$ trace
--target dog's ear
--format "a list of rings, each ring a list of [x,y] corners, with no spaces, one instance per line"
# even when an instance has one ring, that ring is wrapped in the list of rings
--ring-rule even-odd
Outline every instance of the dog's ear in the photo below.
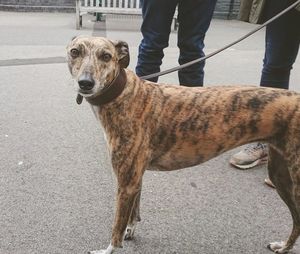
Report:
[[[70,41],[67,45],[66,49],[67,47],[67,49],[71,46],[73,41],[77,38],[77,36],[73,36]]]
[[[115,43],[114,41],[115,48],[116,48],[119,60],[119,63],[121,68],[125,68],[129,65],[130,59],[129,52],[129,48],[127,43],[123,41],[116,41]]]

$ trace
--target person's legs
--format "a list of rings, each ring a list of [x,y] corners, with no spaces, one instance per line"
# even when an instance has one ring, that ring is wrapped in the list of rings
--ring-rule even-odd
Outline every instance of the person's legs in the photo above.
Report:
[[[288,89],[289,85],[290,72],[297,56],[300,40],[300,31],[299,27],[300,21],[300,14],[297,10],[292,10],[266,27],[266,39],[264,63],[261,78],[260,85],[266,87],[271,87]],[[260,143],[256,143],[246,147],[245,149],[233,155],[230,160],[230,164],[241,169],[245,169],[253,167],[262,163],[267,162],[267,146]],[[292,3],[292,1],[286,0],[268,0],[265,7],[265,11],[266,19],[270,19]]]
[[[172,21],[174,14],[178,1],[176,0],[141,0],[143,18],[143,22],[141,28],[143,38],[140,44],[139,49],[138,60],[136,68],[136,75],[141,76],[152,74],[160,71],[160,66],[162,62],[163,55],[163,49],[168,46],[169,34],[170,34]],[[154,78],[150,80],[156,82],[159,78]]]
[[[299,48],[300,38],[300,31],[299,27],[300,21],[300,13],[296,10],[292,10],[286,14],[267,26],[266,30],[265,45],[265,56],[263,62],[263,66],[260,84],[261,86],[288,89],[289,85],[290,72],[296,59]],[[291,4],[291,1],[283,0],[267,0],[265,8],[265,15],[267,19],[269,19]]]
[[[178,35],[178,46],[180,50],[179,64],[183,64],[196,59],[204,56],[203,47],[204,49],[204,40],[206,32],[209,27],[214,10],[216,2],[216,0],[180,0],[178,7],[178,20],[179,24]],[[205,63],[201,62],[181,70],[178,73],[180,85],[193,86],[203,86],[204,71],[203,70]]]

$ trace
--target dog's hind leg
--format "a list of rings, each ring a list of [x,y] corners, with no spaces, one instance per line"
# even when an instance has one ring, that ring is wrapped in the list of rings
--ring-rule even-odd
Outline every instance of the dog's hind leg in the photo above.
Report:
[[[300,188],[300,177],[296,178],[291,176],[287,162],[284,157],[271,146],[270,147],[269,151],[269,155],[268,166],[269,176],[271,180],[276,187],[277,192],[283,200],[287,205],[291,213],[293,221],[293,228],[291,233],[287,241],[275,242],[270,243],[268,246],[269,249],[276,253],[286,253],[293,248],[293,246],[297,239],[300,234],[300,202],[299,198]]]
[[[137,224],[137,222],[141,221],[140,212],[140,204],[141,192],[141,188],[139,192],[140,193],[138,193],[132,210],[131,213],[127,226],[124,240],[132,240],[134,236],[134,234]]]
[[[295,223],[293,226],[292,232],[289,237],[287,241],[275,242],[270,243],[268,246],[269,249],[276,253],[286,253],[293,248],[293,246],[297,239],[300,234],[300,228],[299,226],[295,226]]]

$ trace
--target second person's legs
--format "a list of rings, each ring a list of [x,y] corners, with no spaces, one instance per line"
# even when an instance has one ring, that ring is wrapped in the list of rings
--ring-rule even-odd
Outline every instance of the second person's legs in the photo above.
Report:
[[[290,72],[298,54],[300,39],[300,30],[299,26],[300,22],[300,13],[296,10],[291,10],[277,20],[267,26],[265,38],[265,54],[263,67],[260,84],[262,86],[287,89],[289,88]],[[268,0],[266,3],[265,15],[267,19],[269,19],[290,5],[293,1],[283,0]]]
[[[178,35],[178,46],[180,50],[179,64],[183,64],[201,57],[205,55],[203,51],[204,45],[204,41],[205,35],[209,27],[213,14],[215,8],[216,0],[180,0],[178,7],[178,20],[179,24]],[[193,86],[202,86],[204,77],[204,70],[203,70],[205,63],[201,62],[202,63],[197,63],[179,71],[178,73],[180,85]]]

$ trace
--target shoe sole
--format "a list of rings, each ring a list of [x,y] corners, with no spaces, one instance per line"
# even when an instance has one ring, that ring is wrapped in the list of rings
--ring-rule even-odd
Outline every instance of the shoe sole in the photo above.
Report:
[[[239,169],[243,169],[241,170],[252,168],[259,165],[267,163],[268,159],[268,156],[266,156],[264,157],[259,159],[249,164],[238,164],[231,162],[233,161],[228,162],[233,166]]]

